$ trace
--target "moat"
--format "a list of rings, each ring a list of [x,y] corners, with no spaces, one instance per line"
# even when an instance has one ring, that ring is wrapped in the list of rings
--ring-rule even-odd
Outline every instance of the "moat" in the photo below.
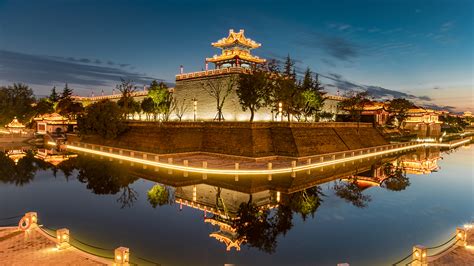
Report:
[[[450,237],[454,228],[474,219],[474,210],[472,206],[472,163],[474,152],[472,144],[450,150],[436,148],[420,148],[413,152],[394,154],[326,167],[301,173],[294,177],[289,174],[277,174],[270,180],[261,176],[248,176],[206,175],[171,171],[84,153],[59,154],[46,149],[17,148],[0,152],[0,218],[21,214],[31,210],[39,213],[40,223],[52,228],[67,227],[79,238],[91,244],[112,249],[120,245],[126,246],[140,255],[163,264],[180,265],[264,264],[289,265],[297,259],[299,264],[333,265],[343,262],[359,265],[388,265],[407,254],[415,244],[435,245]]]

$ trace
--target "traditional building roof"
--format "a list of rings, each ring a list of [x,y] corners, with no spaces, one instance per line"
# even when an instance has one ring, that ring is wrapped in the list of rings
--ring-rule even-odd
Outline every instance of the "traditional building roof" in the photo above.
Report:
[[[253,55],[250,52],[251,49],[259,48],[262,45],[250,39],[245,37],[244,30],[240,30],[239,32],[235,32],[231,29],[227,38],[224,38],[216,42],[212,43],[212,46],[222,49],[221,55],[215,55],[211,58],[206,58],[206,62],[211,62],[219,65],[227,63],[231,63],[236,66],[240,65],[240,59],[244,63],[262,64],[266,62],[266,60]]]
[[[15,116],[14,119],[10,123],[5,126],[7,128],[25,128],[25,126],[20,122],[18,120]]]
[[[49,114],[44,114],[34,118],[34,120],[38,121],[39,120],[56,121],[64,121],[69,119],[57,113],[51,113]]]
[[[234,30],[230,28],[228,37],[224,38],[212,43],[212,46],[219,48],[224,48],[238,44],[248,48],[253,49],[257,48],[261,46],[261,44],[254,41],[250,39],[245,37],[243,28],[238,32],[234,32]]]

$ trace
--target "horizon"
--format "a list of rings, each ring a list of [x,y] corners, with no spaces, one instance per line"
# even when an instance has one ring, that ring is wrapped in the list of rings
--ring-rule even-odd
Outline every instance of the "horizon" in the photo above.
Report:
[[[199,71],[204,68],[204,59],[219,52],[210,43],[227,36],[229,29],[244,29],[247,37],[263,45],[252,52],[263,58],[281,60],[289,54],[297,62],[297,72],[302,73],[307,66],[320,75],[327,91],[332,94],[354,88],[364,88],[377,98],[406,98],[424,106],[446,109],[456,112],[474,111],[473,80],[474,42],[472,21],[474,4],[470,1],[387,1],[365,1],[361,4],[344,1],[336,3],[289,3],[262,1],[257,3],[247,2],[235,5],[210,1],[198,3],[190,1],[156,3],[149,1],[127,2],[102,1],[98,3],[91,1],[0,1],[0,41],[0,63],[0,86],[22,81],[33,88],[36,95],[48,95],[54,85],[60,91],[67,82],[77,95],[86,96],[92,92],[110,94],[122,77],[133,80],[140,86],[156,79],[172,84],[181,64],[185,73]]]

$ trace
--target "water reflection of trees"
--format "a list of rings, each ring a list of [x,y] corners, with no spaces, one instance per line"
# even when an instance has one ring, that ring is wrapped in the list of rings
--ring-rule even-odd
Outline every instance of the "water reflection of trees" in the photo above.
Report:
[[[158,206],[168,205],[173,203],[173,195],[172,195],[170,187],[163,185],[159,184],[155,184],[147,193],[147,197],[148,201],[152,206],[154,209]]]
[[[337,196],[341,198],[355,206],[355,207],[362,208],[366,207],[371,200],[371,196],[362,194],[363,189],[358,186],[357,182],[357,178],[351,178],[347,181],[342,181],[340,180],[335,182],[333,188]]]
[[[137,192],[129,186],[139,178],[133,177],[129,172],[127,167],[119,165],[106,161],[79,156],[74,160],[76,169],[78,169],[77,179],[81,182],[86,184],[87,189],[91,190],[95,194],[110,194],[114,195],[120,192],[122,192],[117,200],[121,205],[121,208],[131,207],[138,197]]]
[[[292,222],[294,213],[300,214],[304,221],[310,214],[313,218],[317,209],[320,205],[322,201],[321,197],[324,196],[320,187],[316,186],[302,191],[282,196],[282,199],[277,208],[272,209],[268,208],[259,208],[252,200],[251,195],[248,202],[240,204],[233,226],[240,237],[244,238],[248,245],[268,253],[275,252],[277,245],[277,236],[284,235],[294,226]]]
[[[13,184],[17,186],[22,186],[29,183],[34,179],[35,175],[38,170],[44,170],[48,168],[46,164],[40,160],[36,159],[32,151],[27,151],[24,157],[20,158],[16,163],[4,153],[0,153],[0,181]]]
[[[386,163],[384,166],[384,173],[386,177],[381,183],[381,187],[394,191],[401,191],[406,189],[410,184],[409,178],[408,178],[406,174],[403,170],[403,168],[392,163]]]

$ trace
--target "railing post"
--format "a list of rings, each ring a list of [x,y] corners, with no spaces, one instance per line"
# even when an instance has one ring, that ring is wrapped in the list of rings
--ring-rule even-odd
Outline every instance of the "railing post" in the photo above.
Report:
[[[60,229],[56,230],[57,239],[58,245],[57,243],[57,248],[61,250],[64,249],[68,248],[70,246],[69,241],[69,230],[65,228]]]
[[[312,161],[311,163],[311,158],[310,158],[307,160],[307,164],[310,165],[311,165]],[[309,168],[307,171],[308,176],[310,173],[311,175],[311,171]]]
[[[270,161],[267,165],[267,169],[270,170],[272,170],[272,164]],[[268,181],[271,181],[272,179],[272,174],[269,174],[268,177]]]
[[[456,230],[456,245],[460,246],[462,247],[467,246],[467,232],[466,228],[457,227]]]
[[[239,170],[239,163],[235,163],[235,170]],[[235,181],[238,181],[239,180],[239,176],[237,173],[235,176]]]
[[[188,160],[183,160],[183,165],[186,167],[188,167]],[[184,177],[188,177],[188,171],[184,171],[183,174]]]
[[[296,177],[296,171],[295,173],[294,169],[296,166],[296,161],[292,161],[291,164],[292,168],[291,177],[294,178]]]
[[[25,213],[25,214],[20,221],[18,225],[18,226],[20,230],[25,231],[31,228],[33,228],[37,227],[37,220],[38,220],[36,212],[27,212],[29,213]]]
[[[168,159],[168,164],[172,165],[173,163],[173,158],[171,157],[169,158]],[[170,176],[173,172],[172,169],[168,169],[168,173]]]
[[[428,265],[427,260],[427,254],[426,247],[419,245],[417,245],[413,247],[412,260],[412,266],[426,266]]]
[[[207,169],[208,164],[207,161],[203,161],[202,164],[202,168]],[[202,177],[203,179],[207,179],[207,173],[203,173]]]
[[[130,255],[129,248],[124,247],[120,247],[115,249],[115,255],[114,260],[116,264],[117,265],[124,266],[128,266],[129,264]]]

